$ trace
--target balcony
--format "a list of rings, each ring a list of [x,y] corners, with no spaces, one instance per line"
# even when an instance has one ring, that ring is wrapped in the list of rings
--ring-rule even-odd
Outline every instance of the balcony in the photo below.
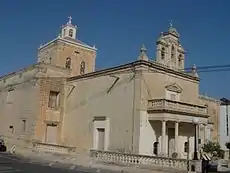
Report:
[[[149,100],[148,103],[148,112],[166,113],[170,113],[188,115],[199,116],[208,117],[207,108],[204,106],[198,105],[182,102],[170,100],[164,99],[155,99],[153,100]]]

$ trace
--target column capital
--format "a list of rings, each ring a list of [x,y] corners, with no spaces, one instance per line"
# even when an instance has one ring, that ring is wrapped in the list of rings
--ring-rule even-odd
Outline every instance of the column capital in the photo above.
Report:
[[[164,118],[160,121],[165,122],[169,121],[170,120]]]
[[[207,125],[207,123],[201,123],[200,126],[202,127],[206,127]]]

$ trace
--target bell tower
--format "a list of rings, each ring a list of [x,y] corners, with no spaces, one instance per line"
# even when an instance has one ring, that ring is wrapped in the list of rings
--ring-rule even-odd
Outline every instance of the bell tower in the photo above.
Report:
[[[176,29],[172,27],[172,21],[171,21],[167,32],[162,32],[156,43],[156,61],[161,64],[166,66],[169,68],[176,70],[183,70],[184,68],[184,63],[185,51],[183,47],[180,42],[180,36]]]
[[[60,36],[62,38],[67,38],[76,39],[77,27],[77,26],[72,24],[72,18],[71,16],[67,18],[69,18],[69,20],[66,24],[62,26]]]
[[[54,39],[40,46],[38,50],[38,55],[37,62],[42,63],[49,64],[53,66],[59,67],[61,69],[66,69],[70,72],[70,76],[73,76],[82,75],[86,73],[94,72],[95,70],[96,49],[95,46],[91,46],[80,40],[79,39],[77,35],[78,28],[77,26],[72,24],[72,17],[69,17],[69,18],[68,22],[64,25],[61,26],[61,29],[58,36]]]

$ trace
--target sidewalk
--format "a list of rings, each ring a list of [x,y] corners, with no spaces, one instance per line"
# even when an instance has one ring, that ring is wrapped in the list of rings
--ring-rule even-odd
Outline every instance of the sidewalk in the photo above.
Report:
[[[26,158],[28,158],[35,162],[44,163],[46,163],[50,165],[59,164],[69,165],[71,167],[80,167],[96,169],[100,172],[101,171],[110,171],[128,173],[168,173],[172,171],[153,170],[147,169],[143,169],[136,167],[130,167],[114,165],[102,164],[97,163],[93,161],[88,157],[84,156],[70,156],[60,155],[49,153],[39,153],[30,151],[28,152],[29,151],[25,152],[16,153],[16,155],[22,156]]]

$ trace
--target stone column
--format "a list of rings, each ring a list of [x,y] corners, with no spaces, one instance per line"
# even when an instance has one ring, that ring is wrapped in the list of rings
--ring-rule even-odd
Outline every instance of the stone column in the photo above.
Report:
[[[175,122],[175,152],[178,153],[178,143],[179,143],[178,139],[179,127],[179,123],[177,122]]]
[[[205,123],[203,126],[204,130],[203,134],[204,133],[203,139],[204,137],[204,143],[208,140],[206,139],[207,137],[207,133],[206,135],[207,131],[207,125]]]
[[[162,133],[161,138],[162,136],[161,147],[161,154],[166,156],[166,122],[164,119],[162,122]]]

